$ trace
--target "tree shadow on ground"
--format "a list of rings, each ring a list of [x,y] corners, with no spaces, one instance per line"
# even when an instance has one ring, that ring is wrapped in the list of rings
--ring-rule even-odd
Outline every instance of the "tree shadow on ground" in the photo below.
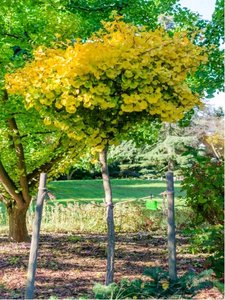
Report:
[[[52,295],[62,298],[69,297],[78,297],[82,294],[92,295],[92,288],[95,282],[104,283],[106,264],[106,235],[78,234],[42,234],[40,240],[40,245],[38,257],[38,264],[36,280],[36,299],[47,299]],[[115,277],[116,283],[124,278],[131,279],[138,278],[147,279],[143,274],[144,269],[148,267],[161,266],[167,270],[167,243],[166,238],[157,233],[153,233],[123,234],[117,234],[116,250]],[[0,291],[1,299],[21,299],[24,291],[29,254],[29,243],[15,244],[9,242],[5,236],[0,238]],[[195,256],[183,258],[179,255],[178,264],[178,271],[181,275],[186,270],[190,268],[196,268],[196,272],[203,269],[202,258]],[[188,241],[182,238],[178,240],[178,245],[186,246]],[[198,263],[201,266],[195,267]]]

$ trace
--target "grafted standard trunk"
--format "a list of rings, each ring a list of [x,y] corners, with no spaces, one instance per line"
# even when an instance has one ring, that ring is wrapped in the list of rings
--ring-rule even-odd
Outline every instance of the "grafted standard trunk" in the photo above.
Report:
[[[17,242],[24,242],[29,241],[29,237],[26,222],[26,215],[28,207],[29,206],[25,205],[20,208],[16,207],[18,206],[10,207],[8,208],[9,222],[9,237],[12,241]]]
[[[99,158],[101,166],[102,175],[104,192],[105,194],[105,202],[107,209],[106,213],[107,223],[107,264],[106,277],[105,284],[108,285],[113,282],[114,276],[114,269],[115,247],[115,240],[114,219],[113,210],[112,191],[111,187],[107,162],[107,147],[100,153]]]

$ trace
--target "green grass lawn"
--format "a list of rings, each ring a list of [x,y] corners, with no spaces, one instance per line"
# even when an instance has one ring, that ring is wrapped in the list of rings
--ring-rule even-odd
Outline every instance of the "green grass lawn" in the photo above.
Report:
[[[55,195],[56,199],[61,202],[66,201],[91,202],[102,202],[104,198],[104,194],[102,184],[102,180],[89,180],[53,181],[48,184],[48,189]],[[133,200],[141,198],[150,196],[152,194],[154,199],[160,201],[162,200],[160,193],[166,190],[166,182],[158,180],[150,180],[128,179],[112,179],[111,182],[113,194],[113,198],[115,202]],[[180,182],[175,182],[175,196],[179,198],[182,194],[180,190]]]
[[[72,202],[76,201],[80,203],[89,203],[91,202],[102,203],[104,198],[104,193],[101,178],[96,180],[76,180],[54,181],[48,183],[48,188],[60,203],[67,202]],[[153,195],[153,199],[162,202],[162,196],[160,196],[160,193],[166,190],[166,182],[158,180],[151,180],[129,179],[112,179],[111,182],[113,194],[113,198],[114,202],[134,200]],[[175,190],[176,204],[182,204],[183,202],[180,198],[183,194],[180,190],[180,182],[175,182]],[[5,210],[5,207],[0,203],[0,209]],[[55,201],[48,201],[48,205]]]
[[[93,203],[103,203],[104,193],[101,179],[96,180],[79,180],[53,181],[48,183],[47,187],[50,191],[55,196],[56,200],[46,200],[47,207],[53,206],[58,203],[62,204],[66,207],[68,203],[78,202],[80,204]],[[166,190],[166,182],[158,180],[123,179],[113,179],[111,180],[113,195],[113,201],[118,204],[125,201],[134,201],[144,207],[147,199],[137,200],[148,196],[150,200],[150,195],[153,195],[152,199],[158,201],[158,208],[161,209],[162,205],[162,197],[160,193]],[[180,182],[175,182],[175,205],[177,208],[184,205],[184,199],[179,198],[184,195],[180,190]],[[0,201],[0,224],[6,224],[7,216],[5,207]],[[36,204],[34,200],[28,211],[34,212]]]
[[[104,193],[101,178],[96,180],[76,180],[54,181],[50,182],[47,186],[48,188],[56,198],[56,200],[48,200],[46,204],[50,205],[56,201],[62,203],[72,203],[75,201],[81,203],[79,204],[93,202],[98,203],[102,203],[104,198]],[[160,206],[162,201],[162,196],[160,196],[160,193],[166,190],[166,181],[154,180],[126,179],[112,179],[111,182],[113,194],[113,200],[115,203],[125,201],[135,200],[153,195],[153,199],[158,201]],[[180,190],[180,182],[175,182],[175,205],[183,205],[184,201],[180,198],[183,194]],[[0,201],[0,213],[5,212],[5,208]],[[34,210],[35,204],[34,201],[31,209]]]

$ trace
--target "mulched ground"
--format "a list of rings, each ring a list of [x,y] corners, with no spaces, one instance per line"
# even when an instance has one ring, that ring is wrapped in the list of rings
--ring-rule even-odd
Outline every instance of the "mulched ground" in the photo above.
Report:
[[[51,296],[55,296],[61,299],[69,298],[78,298],[83,295],[87,295],[92,299],[92,287],[97,282],[104,283],[105,270],[106,266],[106,237],[103,235],[77,235],[52,233],[54,234],[41,234],[36,278],[35,299],[47,299]],[[142,275],[145,268],[148,267],[160,266],[167,270],[167,243],[166,239],[156,233],[144,233],[142,234],[121,234],[117,236],[115,272],[115,281],[117,282],[125,278],[131,279],[138,278],[147,279]],[[7,236],[0,236],[0,299],[23,299],[29,253],[30,243],[25,243],[15,244],[8,241]],[[205,269],[204,263],[205,259],[205,255],[192,255],[185,253],[188,243],[187,238],[177,235],[178,263],[178,275],[181,275],[189,269],[193,269],[198,273]],[[221,294],[216,288],[212,288],[201,291],[194,299],[224,299]]]

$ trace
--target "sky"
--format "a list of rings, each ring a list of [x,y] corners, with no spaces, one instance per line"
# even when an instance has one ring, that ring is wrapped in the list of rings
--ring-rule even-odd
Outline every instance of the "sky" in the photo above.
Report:
[[[186,7],[195,12],[198,12],[204,19],[211,20],[211,17],[215,7],[215,4],[216,0],[180,0],[180,4],[185,7]]]
[[[211,20],[211,17],[215,7],[215,4],[216,0],[180,0],[180,4],[185,7],[186,7],[195,12],[197,12],[201,15],[203,19]],[[210,102],[210,104],[216,107],[222,106],[225,110],[225,93],[220,93],[216,95],[215,96],[213,99],[207,100],[207,103]]]

